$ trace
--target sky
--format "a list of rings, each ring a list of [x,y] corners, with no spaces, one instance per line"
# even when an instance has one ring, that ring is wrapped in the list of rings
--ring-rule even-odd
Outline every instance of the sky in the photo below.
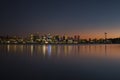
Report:
[[[30,33],[34,33],[38,32],[41,34],[49,33],[54,34],[58,34],[63,35],[65,34],[70,35],[74,35],[78,34],[82,36],[82,37],[103,38],[104,36],[104,32],[106,32],[108,33],[108,37],[120,37],[120,0],[4,0],[0,2],[0,34],[13,34],[15,35],[20,34],[22,35]]]

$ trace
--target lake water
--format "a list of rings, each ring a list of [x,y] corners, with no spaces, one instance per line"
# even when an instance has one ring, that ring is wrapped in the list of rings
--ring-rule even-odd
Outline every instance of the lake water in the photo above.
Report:
[[[86,45],[80,44],[82,45],[0,45],[0,80],[6,80],[4,79],[11,80],[120,80],[120,44],[94,44]]]

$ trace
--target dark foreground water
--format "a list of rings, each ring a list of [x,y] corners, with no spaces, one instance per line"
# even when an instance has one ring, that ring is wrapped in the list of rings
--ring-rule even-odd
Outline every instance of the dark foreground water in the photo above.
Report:
[[[101,44],[99,45],[0,45],[0,80],[45,80],[120,80],[120,45],[118,44],[112,45],[114,44],[109,44],[105,45]]]

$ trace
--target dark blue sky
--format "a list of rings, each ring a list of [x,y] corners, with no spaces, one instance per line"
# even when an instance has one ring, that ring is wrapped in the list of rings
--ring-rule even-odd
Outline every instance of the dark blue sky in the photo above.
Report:
[[[90,34],[96,36],[96,37],[103,36],[104,31],[109,33],[109,37],[119,37],[120,33],[119,31],[120,29],[120,0],[36,0],[27,0],[29,1],[21,0],[3,0],[5,1],[1,1],[0,6],[1,7],[0,10],[0,33],[3,34],[19,34],[35,32],[39,32],[42,34],[46,33],[59,34],[65,34],[65,33],[70,35],[79,34],[86,36]]]

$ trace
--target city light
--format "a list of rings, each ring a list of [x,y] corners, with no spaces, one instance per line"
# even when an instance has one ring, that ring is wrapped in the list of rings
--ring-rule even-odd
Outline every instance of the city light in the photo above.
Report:
[[[5,37],[7,36],[1,36],[0,39],[0,44],[107,44],[116,43],[120,43],[120,38],[107,38],[107,34],[105,31],[103,38],[98,38],[100,39],[95,38],[91,39],[92,38],[86,39],[79,36],[81,35],[76,35],[72,36],[68,35],[51,35],[50,33],[48,34],[43,35],[37,34],[30,34],[23,38],[24,37],[16,36],[15,37],[13,36],[14,37],[10,36]]]

